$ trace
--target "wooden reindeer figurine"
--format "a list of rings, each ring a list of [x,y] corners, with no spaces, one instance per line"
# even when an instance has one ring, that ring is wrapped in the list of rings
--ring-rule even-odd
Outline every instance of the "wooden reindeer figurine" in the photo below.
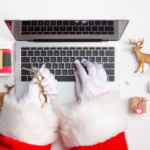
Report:
[[[150,62],[150,54],[146,54],[141,52],[140,49],[141,49],[144,42],[144,40],[143,38],[141,42],[140,40],[136,42],[135,43],[135,39],[133,43],[132,40],[133,39],[129,40],[131,44],[136,45],[131,49],[135,50],[137,56],[138,62],[139,60],[139,65],[137,70],[134,72],[138,72],[141,66],[142,66],[142,74],[144,71],[144,63],[146,62]],[[139,46],[138,44],[139,42]]]
[[[15,86],[13,85],[14,86],[9,86],[5,84],[5,88],[7,88],[7,92],[5,93],[0,93],[0,112],[1,110],[1,109],[4,99],[5,94],[9,94],[10,90]]]

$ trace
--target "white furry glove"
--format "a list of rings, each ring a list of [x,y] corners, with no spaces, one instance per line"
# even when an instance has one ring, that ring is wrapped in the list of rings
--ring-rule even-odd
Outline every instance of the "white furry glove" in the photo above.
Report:
[[[106,73],[101,64],[94,64],[89,61],[88,61],[85,59],[84,58],[81,62],[87,69],[88,75],[86,72],[84,68],[81,64],[80,61],[76,60],[75,63],[77,70],[75,73],[76,85],[76,90],[77,96],[79,100],[87,99],[96,98],[106,93],[108,93],[107,84],[107,77]]]
[[[50,94],[51,98],[51,99],[55,99],[57,94],[58,94],[58,88],[57,90],[58,81],[55,79],[53,74],[51,74],[47,68],[44,68],[45,65],[43,65],[40,70],[41,73],[44,78],[41,82],[41,83],[43,86],[45,91],[46,91]],[[36,105],[41,106],[42,104],[39,97],[39,92],[40,94],[41,89],[39,85],[40,84],[35,84],[32,80],[28,85],[26,89],[22,98],[24,102],[25,102]],[[42,101],[44,104],[43,98]],[[46,92],[45,94],[47,94]]]

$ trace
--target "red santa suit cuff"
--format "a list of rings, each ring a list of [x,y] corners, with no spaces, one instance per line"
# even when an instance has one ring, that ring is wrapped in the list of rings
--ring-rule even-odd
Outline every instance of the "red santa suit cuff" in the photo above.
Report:
[[[84,100],[79,103],[78,102],[74,103],[69,103],[65,105],[58,107],[60,108],[58,111],[60,118],[60,131],[63,141],[64,145],[68,148],[70,148],[73,150],[89,150],[87,149],[94,150],[101,149],[103,150],[105,147],[105,150],[110,148],[108,147],[110,147],[116,150],[128,150],[124,134],[124,132],[127,126],[127,115],[126,110],[123,104],[119,94],[118,92],[111,92],[108,94],[106,94],[98,98],[93,99],[89,100]]]
[[[10,95],[5,95],[3,104],[2,109],[0,112],[0,138],[1,147],[3,146],[8,147],[12,150],[20,150],[21,148],[15,146],[18,145],[21,147],[33,147],[31,146],[41,149],[41,148],[46,149],[50,148],[50,144],[54,142],[57,138],[58,135],[57,132],[59,124],[58,114],[54,111],[52,105],[45,105],[41,110],[41,107],[26,103],[21,100],[17,99],[14,94],[11,93]],[[8,141],[9,139],[10,143]],[[15,147],[14,149],[12,148]]]

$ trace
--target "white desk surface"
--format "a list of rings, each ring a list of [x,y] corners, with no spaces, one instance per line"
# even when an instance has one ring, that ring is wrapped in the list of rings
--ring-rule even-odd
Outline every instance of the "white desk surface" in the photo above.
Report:
[[[138,96],[147,97],[150,101],[150,94],[147,90],[147,85],[150,80],[150,65],[145,63],[145,71],[142,75],[141,70],[137,73],[134,73],[138,66],[138,63],[136,59],[135,55],[131,49],[133,47],[128,42],[130,38],[137,39],[142,38],[146,39],[142,51],[150,54],[150,48],[148,43],[150,42],[150,16],[149,18],[150,10],[150,1],[148,0],[102,0],[65,0],[4,0],[0,0],[0,36],[5,38],[10,41],[15,41],[13,37],[9,31],[4,23],[4,19],[129,19],[130,21],[126,30],[123,36],[119,42],[120,46],[120,58],[122,63],[121,66],[121,94],[125,105],[128,112],[129,98],[133,96]],[[150,102],[148,102],[147,110],[147,114],[137,115],[128,113],[129,119],[129,124],[126,132],[126,136],[129,150],[150,150]],[[8,85],[15,84],[14,69],[12,75],[8,77],[0,77],[0,91],[5,91],[3,85],[7,83]],[[129,86],[125,84],[128,80],[132,82],[132,85]],[[13,57],[13,66],[14,64],[14,55]]]

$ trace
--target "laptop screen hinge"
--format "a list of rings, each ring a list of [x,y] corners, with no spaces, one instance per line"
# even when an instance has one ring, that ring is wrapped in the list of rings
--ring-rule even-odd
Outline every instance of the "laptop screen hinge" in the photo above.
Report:
[[[104,40],[100,39],[36,39],[32,40],[28,40],[28,42],[101,42]],[[103,41],[107,41],[109,40],[105,40]]]

